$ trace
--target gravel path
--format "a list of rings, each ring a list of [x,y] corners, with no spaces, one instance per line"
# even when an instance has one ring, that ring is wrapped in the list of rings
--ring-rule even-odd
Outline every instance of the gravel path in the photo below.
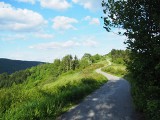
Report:
[[[136,114],[134,110],[131,96],[130,91],[130,87],[129,83],[125,80],[112,75],[106,73],[101,71],[101,69],[97,69],[96,72],[102,74],[107,77],[109,81],[100,88],[90,95],[85,98],[83,102],[82,102],[74,108],[69,111],[65,113],[60,117],[59,116],[58,120],[137,120],[135,116],[136,116]]]

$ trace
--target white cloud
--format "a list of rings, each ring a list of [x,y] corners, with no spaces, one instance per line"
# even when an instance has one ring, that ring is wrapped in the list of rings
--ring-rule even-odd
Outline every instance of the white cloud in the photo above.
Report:
[[[41,33],[37,33],[35,36],[42,39],[53,39],[54,37],[54,35],[53,34]]]
[[[15,1],[27,3],[35,4],[36,0],[17,0]]]
[[[92,19],[91,16],[87,16],[83,19],[87,21]]]
[[[97,45],[98,43],[95,41],[91,39],[89,39],[84,42],[83,43],[84,46],[93,47]]]
[[[71,7],[71,3],[70,3],[66,0],[17,0],[15,1],[27,3],[34,4],[37,2],[39,2],[40,6],[44,8],[52,9],[59,10],[65,10]]]
[[[35,45],[29,46],[29,48],[40,49],[38,50],[46,49],[44,50],[53,49],[63,49],[67,48],[80,47],[95,47],[98,43],[96,42],[94,37],[89,37],[85,38],[85,40],[75,41],[77,40],[72,40],[61,42],[55,42],[43,43]]]
[[[101,2],[98,0],[72,0],[73,3],[78,4],[82,6],[86,9],[88,9],[92,11],[98,10],[101,6]]]
[[[89,24],[94,25],[100,25],[100,22],[98,18],[92,18],[91,16],[87,16],[82,20],[89,21]]]
[[[0,2],[0,30],[15,31],[19,31],[23,32],[21,31],[29,32],[38,31],[42,29],[42,26],[46,24],[48,22],[46,21],[45,21],[43,17],[38,13],[31,10],[18,8],[15,8],[9,4],[3,3],[5,2]]]
[[[81,44],[86,47],[95,47],[99,44],[98,43],[95,36],[87,36],[80,38],[82,39]]]
[[[7,34],[9,35],[0,35],[0,40],[4,41],[8,41],[21,40],[26,40],[28,38],[23,34],[13,34],[15,35],[11,34]]]
[[[91,19],[90,24],[100,25],[100,22],[98,18],[92,18],[92,21]]]
[[[7,4],[3,2],[0,2],[0,8],[10,8],[12,6],[9,4]]]
[[[67,9],[71,7],[71,4],[66,1],[68,0],[40,0],[40,5],[45,8],[54,9],[59,10],[63,10]]]
[[[42,49],[49,49],[62,48],[68,48],[77,46],[81,45],[77,42],[73,41],[69,40],[71,41],[59,42],[57,42],[43,43],[31,46],[28,48]]]
[[[55,29],[60,30],[66,30],[71,29],[75,30],[78,29],[71,24],[76,23],[78,23],[78,19],[77,21],[76,19],[63,16],[58,16],[54,18],[53,21],[53,26],[51,26]]]

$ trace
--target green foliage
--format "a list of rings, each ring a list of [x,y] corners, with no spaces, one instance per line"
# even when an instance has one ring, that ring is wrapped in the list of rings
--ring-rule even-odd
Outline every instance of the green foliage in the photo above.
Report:
[[[82,69],[87,67],[93,63],[92,60],[92,55],[88,53],[85,53],[81,59],[80,64],[80,68]]]
[[[61,74],[56,80],[54,79],[49,80],[51,81],[46,82],[46,80],[49,76],[48,77],[44,75],[43,77],[41,74],[46,74],[44,73],[50,69],[46,69],[51,66],[54,67],[54,64],[46,64],[48,65],[43,65],[31,68],[30,70],[31,72],[41,76],[40,78],[39,76],[40,82],[36,86],[32,84],[39,80],[34,80],[36,75],[30,76],[29,81],[21,84],[13,84],[12,87],[0,89],[0,114],[1,118],[0,119],[8,120],[31,119],[55,119],[62,113],[70,108],[70,107],[78,102],[83,99],[83,98],[94,90],[98,88],[104,83],[106,82],[106,78],[101,75],[94,72],[95,69],[104,65],[99,64],[96,64],[88,67],[81,72],[82,71],[67,71],[69,72]],[[45,80],[43,78],[45,76]],[[41,70],[44,69],[45,67],[45,70]]]
[[[95,63],[99,62],[102,58],[102,56],[98,54],[96,54],[92,56],[92,62]]]
[[[128,45],[128,48],[131,52],[130,56],[130,60],[127,67],[131,73],[133,77],[131,81],[132,85],[133,97],[138,110],[143,111],[146,115],[148,120],[156,120],[160,119],[160,113],[159,115],[160,105],[158,101],[160,101],[159,95],[160,81],[160,76],[159,78],[160,72],[160,29],[160,1],[158,0],[119,0],[113,1],[115,0],[109,0],[106,2],[103,0],[102,5],[104,8],[104,13],[108,15],[104,18],[104,22],[105,26],[104,27],[107,31],[111,31],[112,26],[113,27],[126,29],[124,33],[123,31],[123,35],[126,35],[128,39],[124,42]]]
[[[0,119],[7,120],[31,119],[54,119],[62,113],[81,100],[95,89],[99,88],[102,84],[106,82],[106,78],[101,75],[94,72],[95,69],[103,66],[103,64],[93,64],[90,62],[93,58],[95,62],[99,61],[100,57],[99,55],[91,56],[86,54],[80,61],[75,55],[74,59],[71,55],[67,55],[61,59],[55,59],[53,63],[42,64],[25,70],[18,71],[10,75],[6,73],[0,74]]]
[[[119,65],[112,65],[102,68],[102,71],[112,74],[117,76],[122,77],[127,74],[127,72],[125,68],[125,66],[121,65],[117,64]]]
[[[18,71],[10,75],[6,74],[8,73],[0,74],[0,88],[4,87],[8,87],[12,86],[13,83],[18,84],[20,84],[26,81],[38,81],[34,83],[36,84],[35,85],[40,83],[40,81],[45,80],[45,79],[50,77],[50,79],[47,79],[46,82],[50,82],[49,81],[54,79],[54,80],[60,75],[63,73],[67,72],[71,70],[76,70],[80,68],[83,69],[87,67],[92,64],[92,58],[94,59],[94,62],[96,62],[100,59],[100,55],[96,54],[98,55],[93,56],[93,57],[89,54],[84,54],[83,58],[80,60],[79,61],[76,55],[74,58],[70,55],[66,55],[66,56],[61,59],[63,60],[58,59],[54,60],[54,61],[51,65],[50,63],[44,64],[39,65],[26,70],[24,70]]]
[[[87,59],[91,60],[92,55],[88,53],[85,53],[82,58],[83,59],[87,58]]]
[[[61,67],[64,72],[66,72],[72,69],[73,68],[73,64],[72,59],[73,59],[71,55],[68,55],[64,57],[63,58],[61,62]]]
[[[81,69],[85,68],[94,63],[101,62],[99,61],[104,60],[104,57],[98,54],[96,54],[92,56],[91,54],[87,53],[85,53],[80,61],[80,67]]]
[[[158,100],[148,100],[147,103],[147,108],[146,106],[147,110],[145,111],[149,114],[147,114],[147,118],[151,118],[153,120],[158,120],[159,119],[160,111],[160,107],[159,109],[160,103],[160,101]],[[155,111],[156,111],[156,112],[155,113]]]
[[[80,68],[83,69],[87,67],[91,64],[89,60],[85,58],[83,58],[82,60],[81,58],[80,64]]]
[[[18,84],[22,83],[26,80],[29,75],[30,77],[30,73],[31,74],[29,70],[28,69],[26,70],[22,70],[14,73],[10,75],[9,75],[6,73],[0,74],[0,88],[4,87],[8,87],[12,86],[13,83]]]
[[[78,58],[76,57],[78,56],[75,56],[73,62],[73,70],[78,69],[80,65],[79,62]]]
[[[112,49],[110,53],[109,54],[112,60],[112,62],[119,64],[124,64],[128,62],[129,60],[129,52],[130,54],[129,50],[120,50]]]
[[[66,56],[61,59],[63,60],[57,59],[53,61],[55,62],[51,64],[51,63],[42,64],[31,68],[29,69],[18,71],[15,72],[10,75],[6,74],[7,73],[0,74],[0,88],[4,87],[8,87],[12,86],[13,83],[18,84],[20,84],[26,81],[39,81],[45,80],[45,79],[50,77],[51,80],[55,79],[60,75],[65,72],[67,72],[71,70],[75,70],[79,68],[79,61],[77,57],[75,55],[74,60],[71,55],[66,55]],[[48,79],[47,79],[46,82],[50,80]],[[37,83],[39,82],[35,82]]]

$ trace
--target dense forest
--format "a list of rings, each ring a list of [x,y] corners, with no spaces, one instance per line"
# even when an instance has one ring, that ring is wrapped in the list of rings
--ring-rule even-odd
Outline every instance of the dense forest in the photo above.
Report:
[[[125,35],[128,39],[124,42],[127,46],[127,49],[130,51],[129,58],[130,61],[127,64],[127,69],[132,76],[131,85],[132,83],[132,94],[137,110],[144,113],[146,120],[160,120],[160,8],[160,0],[154,0],[119,0],[113,1],[115,0],[102,0],[103,13],[107,15],[103,18],[104,20],[104,27],[106,31],[111,32],[113,28],[120,28],[117,34],[121,35]]]
[[[1,73],[5,73],[5,72],[9,74],[13,73],[17,71],[26,69],[31,67],[34,66],[41,64],[43,64],[43,62],[29,61],[23,61],[17,60],[13,60],[2,58],[0,58],[0,75]]]

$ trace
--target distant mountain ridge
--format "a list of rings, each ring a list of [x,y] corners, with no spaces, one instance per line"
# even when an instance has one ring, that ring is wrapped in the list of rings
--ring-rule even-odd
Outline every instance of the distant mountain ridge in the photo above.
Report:
[[[9,74],[13,73],[17,71],[26,69],[31,67],[36,66],[40,64],[42,64],[45,62],[33,61],[29,61],[15,60],[8,59],[4,58],[0,58],[0,74],[6,72]]]

